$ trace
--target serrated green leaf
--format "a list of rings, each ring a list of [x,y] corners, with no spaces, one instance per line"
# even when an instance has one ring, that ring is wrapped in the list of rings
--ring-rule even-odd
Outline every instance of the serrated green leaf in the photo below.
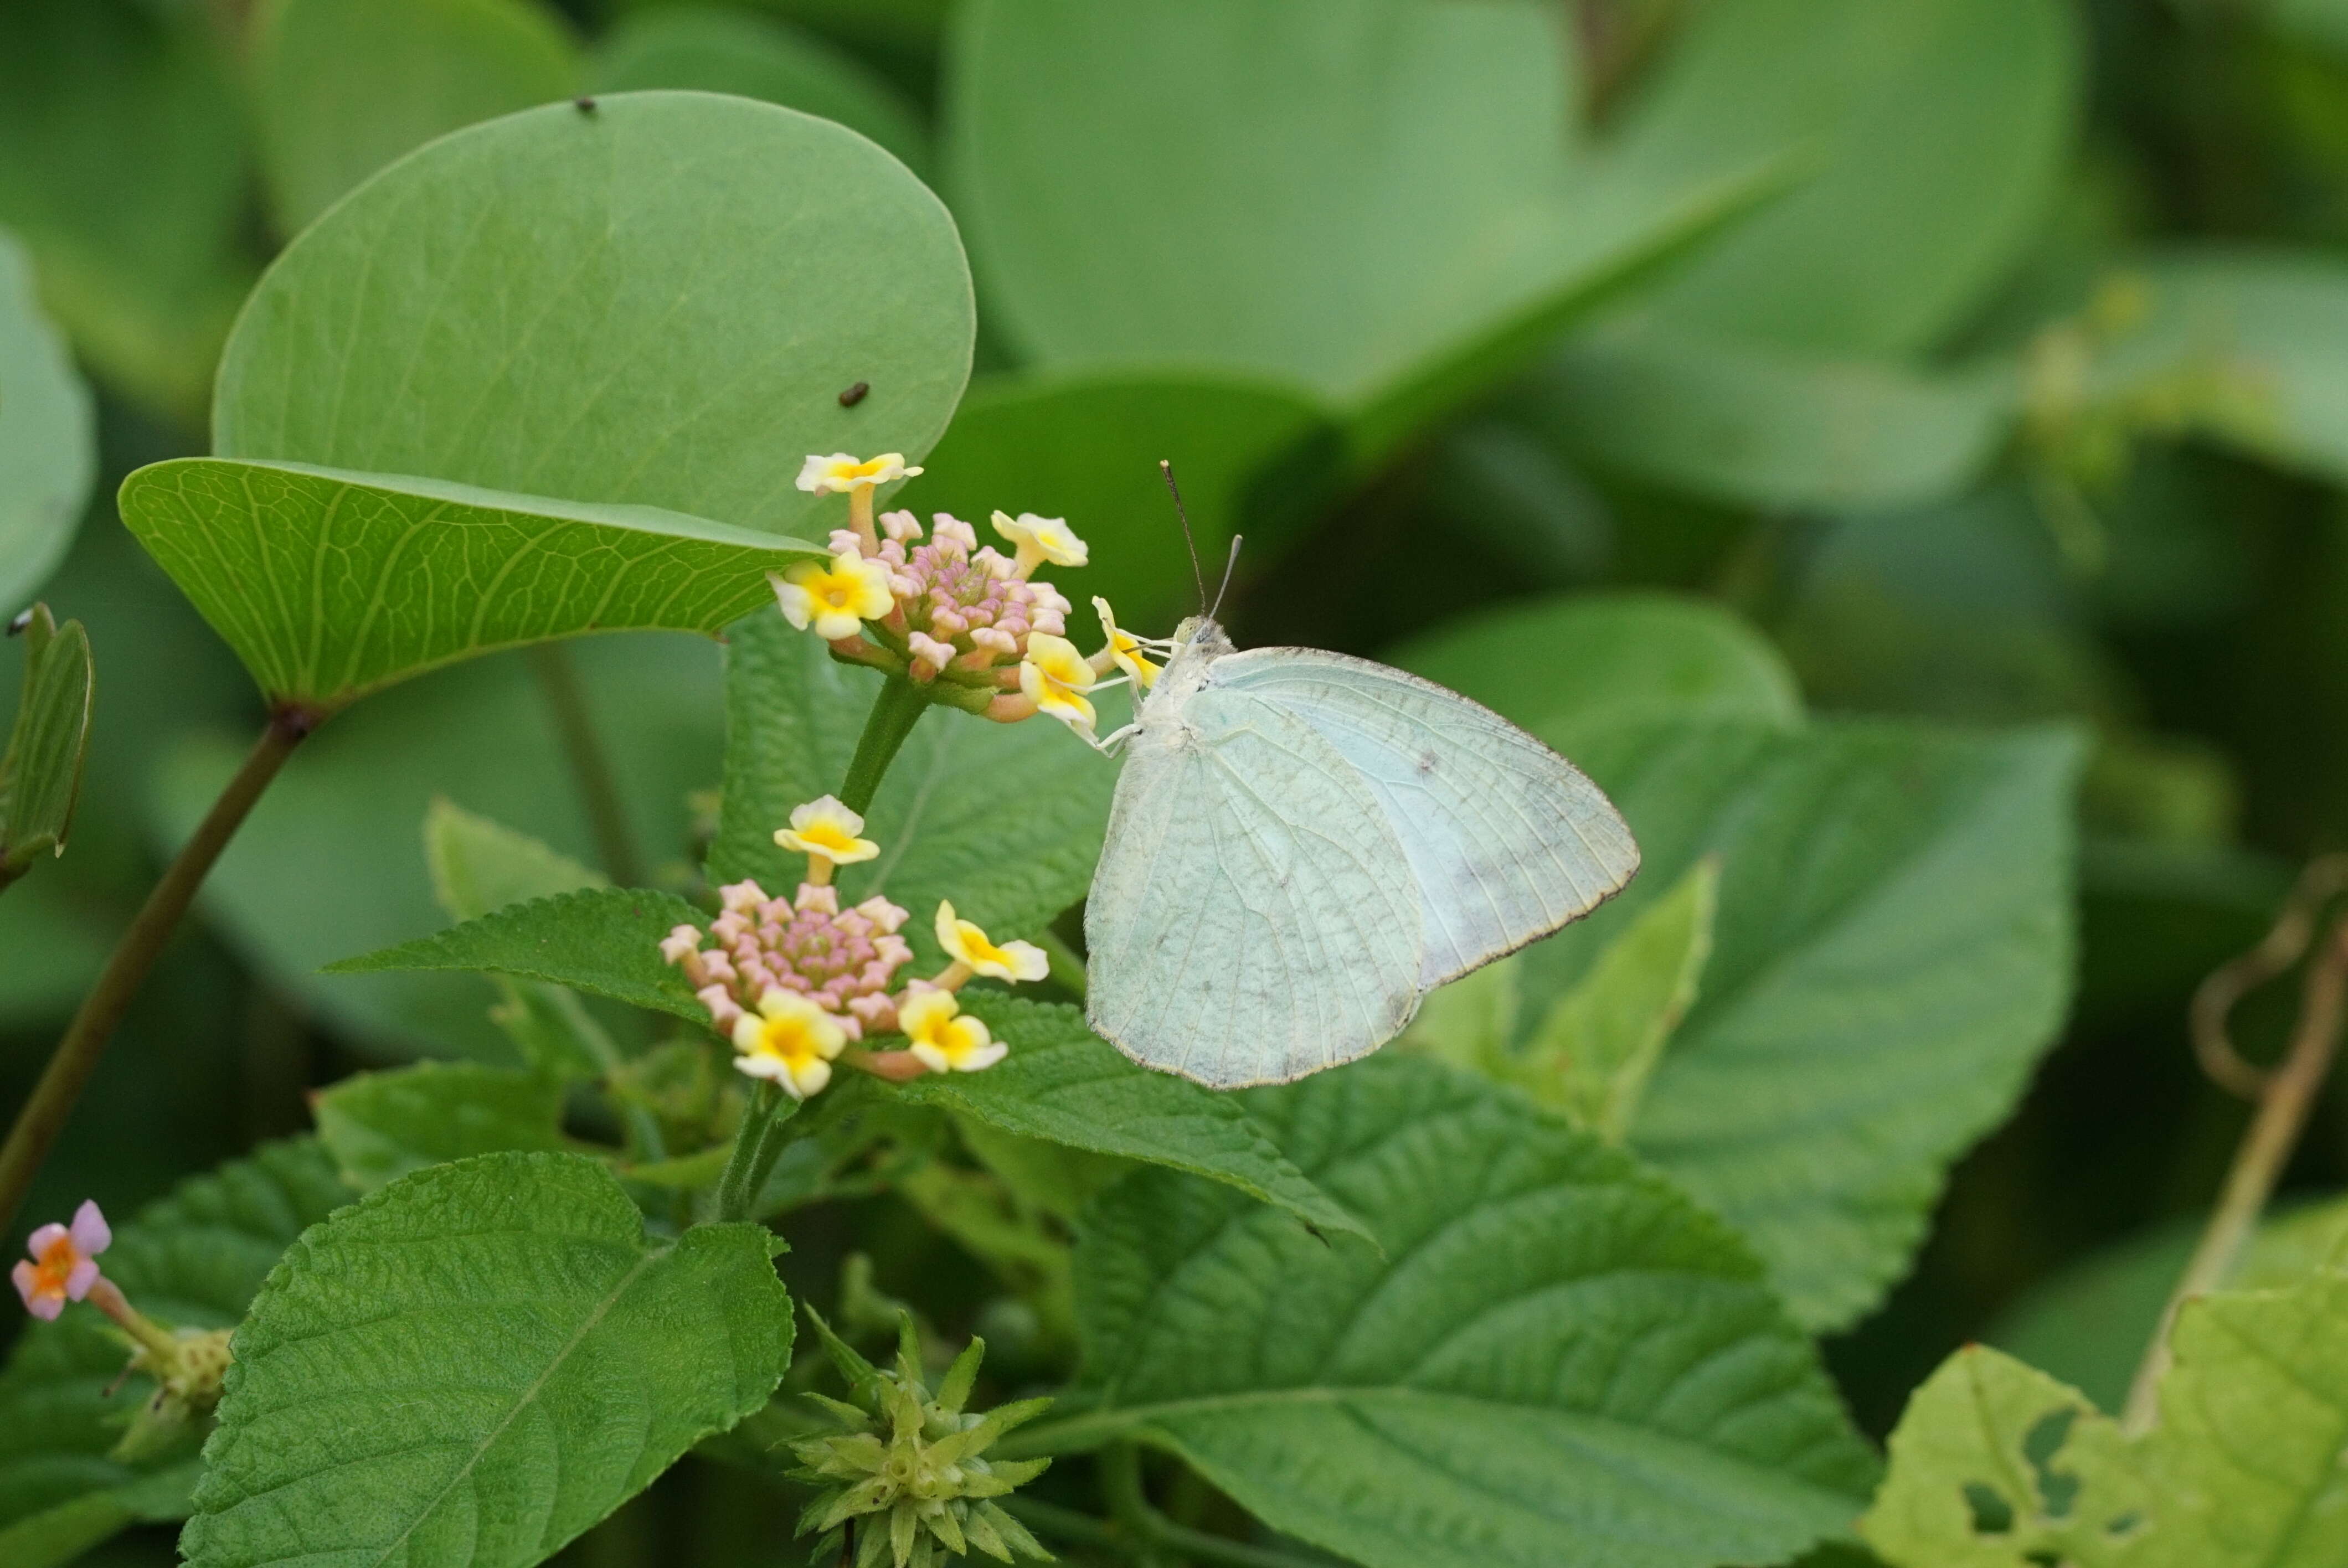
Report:
[[[1220,567],[1234,533],[1245,533],[1241,577],[1259,574],[1295,542],[1340,463],[1334,426],[1308,393],[1250,377],[1218,377],[1200,373],[1076,373],[994,376],[975,383],[922,478],[908,485],[901,502],[922,515],[942,509],[974,521],[982,528],[994,509],[1066,518],[1091,548],[1086,567],[1051,569],[1048,579],[1076,605],[1071,634],[1083,642],[1096,636],[1090,598],[1107,597],[1124,623],[1155,635],[1197,607],[1190,559],[1158,463],[1172,463],[1201,561]]]
[[[1126,1432],[1171,1448],[1272,1527],[1375,1568],[1660,1568],[1776,1561],[1843,1527],[1873,1468],[1807,1342],[1769,1295],[1759,1266],[1726,1230],[1630,1158],[1495,1087],[1426,1062],[1383,1056],[1275,1091],[1248,1091],[1244,1100],[1303,1172],[1369,1223],[1385,1253],[1346,1237],[1324,1245],[1205,1185],[1152,1171],[1116,1187],[1087,1213],[1076,1270],[1092,1412],[1032,1430],[1030,1445],[1062,1449]]]
[[[1168,8],[1101,7],[1076,0],[988,0],[958,17],[948,149],[963,215],[1009,331],[1045,365],[1216,365],[1310,386],[1350,415],[1359,455],[1374,458],[1530,353],[1598,287],[1689,238],[1751,196],[1753,170],[1628,169],[1574,156],[1571,46],[1560,18],[1533,5],[1463,6],[1416,0],[1210,0]]]
[[[195,1433],[181,1446],[129,1464],[108,1457],[122,1434],[118,1424],[152,1386],[137,1378],[110,1399],[104,1392],[124,1368],[126,1352],[94,1309],[75,1307],[55,1322],[28,1324],[0,1375],[0,1541],[13,1549],[2,1561],[30,1566],[42,1559],[14,1554],[39,1541],[66,1543],[76,1528],[93,1544],[104,1522],[180,1517],[194,1477]],[[215,1329],[237,1324],[272,1267],[302,1231],[355,1197],[314,1139],[265,1145],[250,1157],[184,1183],[171,1195],[117,1226],[102,1266],[140,1309],[170,1325]]]
[[[706,1025],[710,1019],[682,972],[662,960],[658,945],[677,924],[706,925],[705,912],[675,895],[645,889],[595,888],[512,906],[427,938],[329,964],[324,971],[332,975],[441,970],[498,974],[563,986]]]
[[[1396,664],[1468,695],[1576,756],[1585,743],[1622,726],[1727,719],[1791,729],[1802,720],[1801,694],[1783,659],[1758,631],[1732,613],[1692,599],[1645,591],[1566,596],[1484,613],[1411,640],[1388,655]]]
[[[8,0],[0,6],[0,31],[10,46],[0,56],[0,220],[15,230],[36,261],[45,302],[99,378],[153,411],[200,425],[219,349],[256,268],[247,252],[245,118],[232,67],[210,16],[199,10],[108,0],[60,5],[43,0]]]
[[[1618,733],[1576,756],[1623,812],[1643,848],[1643,875],[1629,890],[1580,926],[1527,951],[1522,966],[1530,1008],[1564,992],[1612,939],[1704,855],[1720,857],[1721,884],[1715,947],[1698,1001],[1672,1040],[1633,1125],[1630,1143],[1735,1225],[1762,1253],[1799,1319],[1816,1328],[1849,1323],[1903,1271],[1952,1161],[2007,1112],[2064,1018],[2072,987],[2073,792],[2081,750],[2069,733],[2043,731],[1991,735],[1912,724],[1847,723],[1785,733],[1743,725],[1689,725]]]
[[[1078,1008],[973,992],[964,993],[968,1010],[987,1022],[994,1035],[1012,1046],[1008,1058],[980,1073],[922,1076],[897,1091],[906,1100],[946,1109],[1002,1132],[1181,1171],[1219,1182],[1286,1211],[1319,1232],[1369,1235],[1360,1221],[1299,1172],[1233,1098],[1134,1064],[1088,1030]]]
[[[320,1092],[314,1104],[320,1141],[333,1156],[345,1180],[360,1193],[372,1192],[412,1172],[472,1155],[516,1151],[558,1151],[564,1146],[561,1125],[564,1096],[561,1082],[534,1074],[476,1064],[425,1062],[403,1069],[356,1074]]]
[[[456,805],[445,797],[436,797],[427,814],[424,831],[426,855],[437,898],[450,918],[462,922],[475,919],[513,904],[608,886],[608,877],[538,839]]]
[[[1991,1349],[1962,1350],[1917,1392],[1891,1440],[1891,1469],[1864,1529],[1870,1544],[1897,1568],[2024,1568],[2056,1558],[2087,1568],[2320,1568],[2348,1553],[2348,1482],[2339,1460],[2348,1439],[2348,1276],[2326,1270],[2281,1289],[2216,1292],[2186,1304],[2169,1342],[2176,1360],[2160,1385],[2157,1417],[2147,1433],[2129,1443],[2075,1391]]]
[[[1967,487],[1997,455],[2019,414],[2018,374],[2010,364],[1995,364],[1962,373],[1917,371],[1894,362],[1823,355],[1679,330],[1648,320],[1615,321],[1578,334],[1542,364],[1508,411],[1580,459],[1727,504],[1770,509],[1846,509],[1919,504]]]
[[[343,195],[397,157],[448,131],[575,94],[582,71],[562,21],[533,0],[271,0],[253,20],[252,66],[262,167],[277,228],[287,234],[301,230]]]
[[[97,466],[95,419],[90,395],[74,366],[62,336],[38,306],[30,259],[20,242],[0,229],[0,616],[12,615],[23,599],[42,585],[65,554],[83,518]]]
[[[598,93],[664,88],[723,92],[775,103],[845,125],[886,149],[918,174],[928,175],[932,157],[921,116],[901,93],[851,54],[767,18],[714,9],[653,10],[624,18],[600,40],[590,67],[592,86]]]
[[[850,130],[775,106],[710,94],[647,92],[600,97],[592,113],[552,105],[450,134],[384,171],[293,241],[261,282],[224,355],[214,411],[213,450],[223,457],[293,461],[612,505],[649,506],[769,532],[800,529],[819,538],[845,516],[842,502],[795,487],[808,453],[901,451],[917,461],[944,428],[967,376],[974,320],[967,271],[952,220],[938,200],[887,153]],[[850,408],[837,395],[858,380],[871,391]]]
[[[2019,1568],[2056,1561],[2080,1568],[2149,1563],[2161,1546],[2150,1526],[2154,1501],[2141,1460],[2114,1424],[2075,1390],[1993,1349],[1971,1345],[1952,1358],[1913,1394],[1890,1442],[1890,1472],[1862,1528],[1869,1543],[1890,1563],[1908,1568]]]
[[[506,652],[452,667],[391,689],[339,717],[301,746],[209,877],[200,907],[228,943],[345,1039],[378,1058],[450,1053],[513,1065],[513,1046],[486,1014],[495,989],[471,977],[443,974],[324,976],[320,966],[445,928],[417,827],[440,794],[577,857],[591,853],[594,838],[528,654]],[[724,730],[718,648],[697,635],[642,634],[582,640],[568,649],[584,686],[597,732],[608,748],[635,840],[654,855],[661,877],[691,876],[684,855],[694,830],[687,794],[718,775]],[[182,739],[147,784],[155,843],[167,849],[183,841],[243,756],[246,737],[209,733]],[[627,1019],[605,1019],[625,1046]]]
[[[2157,1426],[2147,1445],[2148,1470],[2157,1501],[2155,1521],[2159,1568],[2315,1568],[2348,1558],[2348,1474],[2340,1459],[2348,1449],[2348,1276],[2328,1271],[2290,1289],[2217,1293],[2185,1305],[2171,1335],[2174,1366],[2162,1382]]]
[[[236,1362],[180,1550],[192,1568],[252,1568],[297,1556],[515,1568],[539,1562],[631,1497],[702,1437],[729,1427],[767,1402],[788,1364],[793,1327],[790,1298],[773,1271],[769,1233],[747,1224],[695,1227],[675,1243],[647,1247],[637,1211],[600,1163],[581,1156],[510,1153],[417,1172],[305,1234],[264,1286],[235,1340]]]
[[[1507,1080],[1612,1143],[1624,1142],[1666,1042],[1694,1000],[1712,944],[1719,875],[1715,860],[1698,860],[1670,891],[1647,907],[1620,933],[1581,979],[1554,1003],[1509,1066]]]
[[[330,471],[300,465],[188,458],[148,466],[126,478],[118,499],[124,521],[237,654],[272,701],[325,715],[397,681],[496,649],[598,630],[675,630],[713,633],[771,596],[765,574],[823,553],[816,545],[646,507],[608,507],[492,492],[443,481]]]
[[[5,752],[0,752],[0,890],[26,873],[43,852],[62,855],[78,799],[87,755],[94,692],[94,668],[87,633],[77,620],[57,628],[46,605],[35,605],[20,635],[25,639],[25,672],[22,694]]]
[[[922,716],[890,770],[869,812],[864,835],[881,846],[878,859],[842,868],[838,878],[843,902],[883,893],[911,913],[904,932],[925,968],[942,962],[932,928],[942,898],[999,940],[1032,935],[1086,894],[1104,831],[1117,769],[1054,722],[996,724],[960,712],[934,708]],[[787,895],[805,876],[806,858],[778,847],[771,837],[796,805],[839,791],[881,678],[872,671],[838,664],[811,633],[794,630],[778,615],[760,614],[735,627],[727,645],[728,743],[719,832],[709,858],[713,880],[757,879],[771,894]]]
[[[1695,656],[1676,666],[1663,637],[1618,646],[1619,689],[1543,678],[1619,607],[1557,608],[1494,618],[1401,654],[1406,665],[1497,707],[1574,758],[1623,812],[1643,852],[1640,877],[1589,918],[1520,954],[1519,1030],[1529,1030],[1622,930],[1704,856],[1718,855],[1723,868],[1715,945],[1699,1000],[1673,1040],[1632,1131],[1631,1143],[1729,1220],[1764,1255],[1799,1320],[1815,1328],[1845,1324],[1880,1296],[1918,1243],[1949,1163],[2005,1113],[2063,1017],[2071,988],[2073,794],[2080,748],[2069,733],[2043,729],[1993,734],[1899,723],[1799,724],[1797,708],[1746,718],[1715,702],[1716,661]],[[1732,648],[1750,638],[1725,617],[1676,610]],[[1776,661],[1727,668],[1783,671]],[[1683,703],[1704,722],[1673,722]]]
[[[1771,149],[1795,149],[1799,183],[1663,280],[1643,303],[1665,322],[1692,331],[1832,353],[1900,354],[1931,348],[1996,286],[2038,232],[2067,162],[2083,56],[2077,23],[2055,0],[1919,0],[1889,7],[1860,0],[1730,0],[1691,13],[1687,29],[1622,121],[1624,154],[1663,167],[1708,167]]]
[[[2186,1266],[2205,1222],[2196,1217],[2180,1219],[2109,1245],[2039,1280],[1999,1313],[1980,1337],[1982,1340],[2076,1388],[2102,1409],[2117,1409],[2127,1398],[2134,1370],[2158,1323],[2172,1286]],[[2221,1284],[2234,1289],[2275,1288],[2296,1284],[2323,1266],[2348,1265],[2348,1201],[2337,1197],[2271,1213],[2240,1252]]]

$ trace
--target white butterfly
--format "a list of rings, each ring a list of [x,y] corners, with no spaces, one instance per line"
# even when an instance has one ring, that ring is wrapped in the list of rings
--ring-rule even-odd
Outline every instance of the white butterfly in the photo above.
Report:
[[[1119,740],[1128,749],[1086,914],[1090,1026],[1137,1061],[1220,1089],[1288,1081],[1365,1056],[1403,1030],[1426,991],[1578,919],[1627,883],[1640,859],[1627,825],[1594,784],[1557,753],[1495,713],[1438,685],[1365,660],[1300,647],[1237,651],[1220,625],[1202,615],[1179,628],[1171,658]]]

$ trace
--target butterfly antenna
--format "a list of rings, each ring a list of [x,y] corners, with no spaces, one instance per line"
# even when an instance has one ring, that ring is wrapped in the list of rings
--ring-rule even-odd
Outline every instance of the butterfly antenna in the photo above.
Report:
[[[1243,536],[1233,535],[1225,571],[1215,599],[1213,608],[1207,612],[1210,620],[1219,618],[1220,606],[1231,584],[1243,541]]]
[[[1160,459],[1161,473],[1171,493],[1185,538],[1193,569],[1202,615],[1210,615],[1203,584],[1203,577],[1193,535],[1169,460]]]

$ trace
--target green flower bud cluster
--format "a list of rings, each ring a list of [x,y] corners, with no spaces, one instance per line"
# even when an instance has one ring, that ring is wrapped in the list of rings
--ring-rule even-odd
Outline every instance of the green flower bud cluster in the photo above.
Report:
[[[855,1568],[927,1568],[976,1550],[1008,1563],[1021,1555],[1048,1562],[1052,1555],[994,1500],[1043,1472],[1050,1460],[988,1461],[983,1451],[1010,1430],[1041,1413],[1052,1402],[1045,1398],[1016,1402],[981,1415],[965,1409],[985,1348],[974,1337],[952,1365],[933,1397],[922,1376],[918,1342],[910,1317],[900,1318],[900,1349],[892,1370],[876,1368],[809,1310],[825,1348],[850,1384],[853,1403],[808,1394],[839,1425],[838,1432],[798,1440],[791,1446],[801,1464],[789,1476],[823,1488],[802,1514],[798,1533],[821,1533],[809,1560],[825,1564],[852,1561]]]

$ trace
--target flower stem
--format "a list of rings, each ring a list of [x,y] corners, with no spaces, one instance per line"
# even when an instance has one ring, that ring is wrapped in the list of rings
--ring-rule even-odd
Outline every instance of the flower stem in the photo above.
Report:
[[[0,1232],[11,1228],[35,1173],[56,1143],[104,1050],[140,985],[190,906],[207,874],[253,804],[318,719],[309,712],[287,710],[275,715],[118,940],[97,982],[88,993],[0,1149]]]
[[[2303,984],[2302,1007],[2283,1061],[2258,1091],[2257,1109],[2230,1166],[2220,1196],[2199,1244],[2168,1301],[2131,1386],[2122,1421],[2127,1431],[2141,1434],[2157,1419],[2159,1387],[2172,1359],[2169,1337],[2184,1304],[2221,1286],[2252,1233],[2302,1130],[2336,1054],[2348,989],[2348,917],[2333,925],[2310,963]],[[2211,979],[2213,985],[2229,973],[2222,969]]]
[[[1032,1529],[1065,1540],[1114,1552],[1147,1563],[1169,1553],[1238,1568],[1326,1568],[1328,1560],[1250,1544],[1179,1524],[1150,1506],[1140,1491],[1138,1456],[1129,1445],[1118,1445],[1103,1455],[1104,1487],[1115,1494],[1117,1519],[1113,1522],[1018,1493],[996,1499],[996,1503]]]
[[[736,1134],[736,1145],[715,1192],[714,1218],[722,1223],[753,1218],[759,1196],[775,1163],[792,1136],[782,1128],[802,1108],[802,1101],[788,1095],[774,1082],[761,1080],[755,1087]]]
[[[528,657],[564,753],[602,866],[614,883],[625,888],[644,886],[643,866],[608,752],[602,743],[577,666],[568,649],[559,643],[541,643],[528,650]]]
[[[887,681],[871,709],[838,798],[850,810],[860,814],[868,811],[889,766],[932,700],[925,689],[902,677],[893,676]]]

